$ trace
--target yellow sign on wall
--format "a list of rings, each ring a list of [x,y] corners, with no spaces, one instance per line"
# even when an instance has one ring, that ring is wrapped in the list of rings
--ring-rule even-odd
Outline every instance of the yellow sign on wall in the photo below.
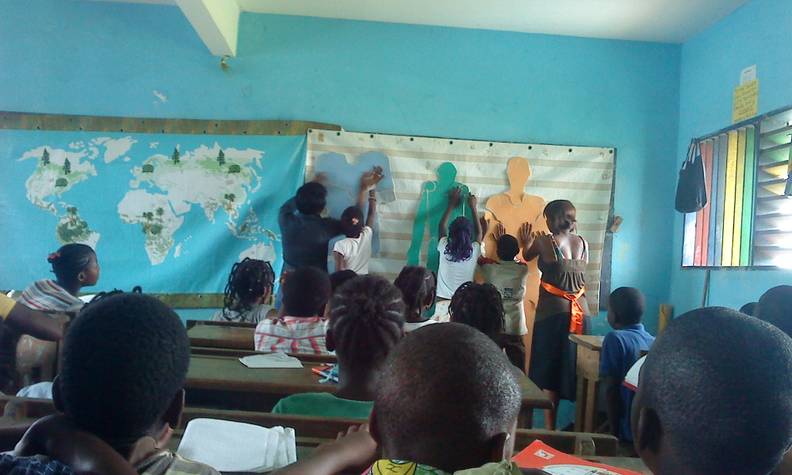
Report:
[[[758,105],[759,81],[756,79],[745,83],[735,88],[733,99],[733,124],[758,115]]]

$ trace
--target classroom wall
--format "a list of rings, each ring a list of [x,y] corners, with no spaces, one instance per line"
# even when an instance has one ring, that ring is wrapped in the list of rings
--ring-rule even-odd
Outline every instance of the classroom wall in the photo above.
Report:
[[[760,86],[759,112],[763,113],[792,104],[792,64],[788,60],[791,41],[792,15],[788,0],[753,0],[721,21],[692,38],[682,46],[680,90],[680,112],[677,159],[677,169],[681,164],[691,138],[713,132],[731,124],[732,90],[738,85],[741,70],[753,64],[757,65]],[[757,300],[765,290],[773,286],[792,282],[792,271],[746,270],[716,270],[711,273],[709,304],[738,308],[747,302]],[[682,229],[683,219],[681,214],[673,212],[674,225],[671,299],[678,314],[701,305],[704,285],[704,270],[681,270]]]
[[[657,305],[668,300],[673,237],[668,224],[676,170],[668,165],[677,154],[680,46],[673,45],[586,39],[515,33],[250,14],[241,15],[238,57],[230,59],[230,71],[223,72],[176,7],[52,0],[0,1],[0,109],[33,112],[187,118],[305,119],[337,123],[349,130],[493,140],[617,147],[615,211],[626,219],[614,243],[613,285],[638,285],[648,296],[648,327],[655,328]],[[594,329],[601,334],[608,327],[603,318],[595,319]]]

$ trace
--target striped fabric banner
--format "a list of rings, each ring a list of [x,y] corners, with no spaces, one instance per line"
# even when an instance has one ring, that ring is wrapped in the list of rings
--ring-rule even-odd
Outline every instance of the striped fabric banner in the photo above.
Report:
[[[424,184],[438,179],[436,171],[443,162],[451,162],[457,169],[456,181],[465,185],[479,198],[480,214],[488,198],[509,190],[505,166],[510,158],[518,156],[528,159],[531,175],[524,189],[526,194],[539,196],[547,202],[556,199],[569,199],[577,207],[577,230],[590,244],[590,261],[586,278],[589,304],[593,312],[597,310],[604,237],[610,206],[615,150],[606,148],[488,142],[314,130],[308,133],[306,177],[310,177],[317,158],[326,153],[341,154],[352,165],[359,157],[373,152],[387,156],[396,200],[378,203],[379,235],[380,252],[371,259],[370,270],[393,280],[405,264],[413,236],[414,219]],[[429,232],[426,228],[421,251],[421,263],[426,261]]]
[[[753,211],[756,189],[756,131],[752,125],[704,140],[700,145],[705,171],[708,199],[708,206],[696,213],[690,213],[685,216],[682,265],[686,267],[725,267],[750,266],[752,257]]]

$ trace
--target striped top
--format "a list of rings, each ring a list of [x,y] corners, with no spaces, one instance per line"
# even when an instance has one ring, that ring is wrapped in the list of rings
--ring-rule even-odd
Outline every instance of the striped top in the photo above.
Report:
[[[43,311],[66,312],[77,312],[84,304],[80,299],[72,295],[52,280],[40,280],[35,282],[25,289],[18,301],[31,309]]]
[[[255,329],[254,342],[256,351],[320,354],[328,354],[325,342],[326,320],[321,317],[301,317],[286,316],[273,320],[267,319],[260,322]]]

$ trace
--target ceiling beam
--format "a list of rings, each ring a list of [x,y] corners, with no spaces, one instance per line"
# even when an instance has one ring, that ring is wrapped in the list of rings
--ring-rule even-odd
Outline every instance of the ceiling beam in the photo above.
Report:
[[[215,56],[236,56],[240,9],[235,0],[174,0],[210,51]]]

